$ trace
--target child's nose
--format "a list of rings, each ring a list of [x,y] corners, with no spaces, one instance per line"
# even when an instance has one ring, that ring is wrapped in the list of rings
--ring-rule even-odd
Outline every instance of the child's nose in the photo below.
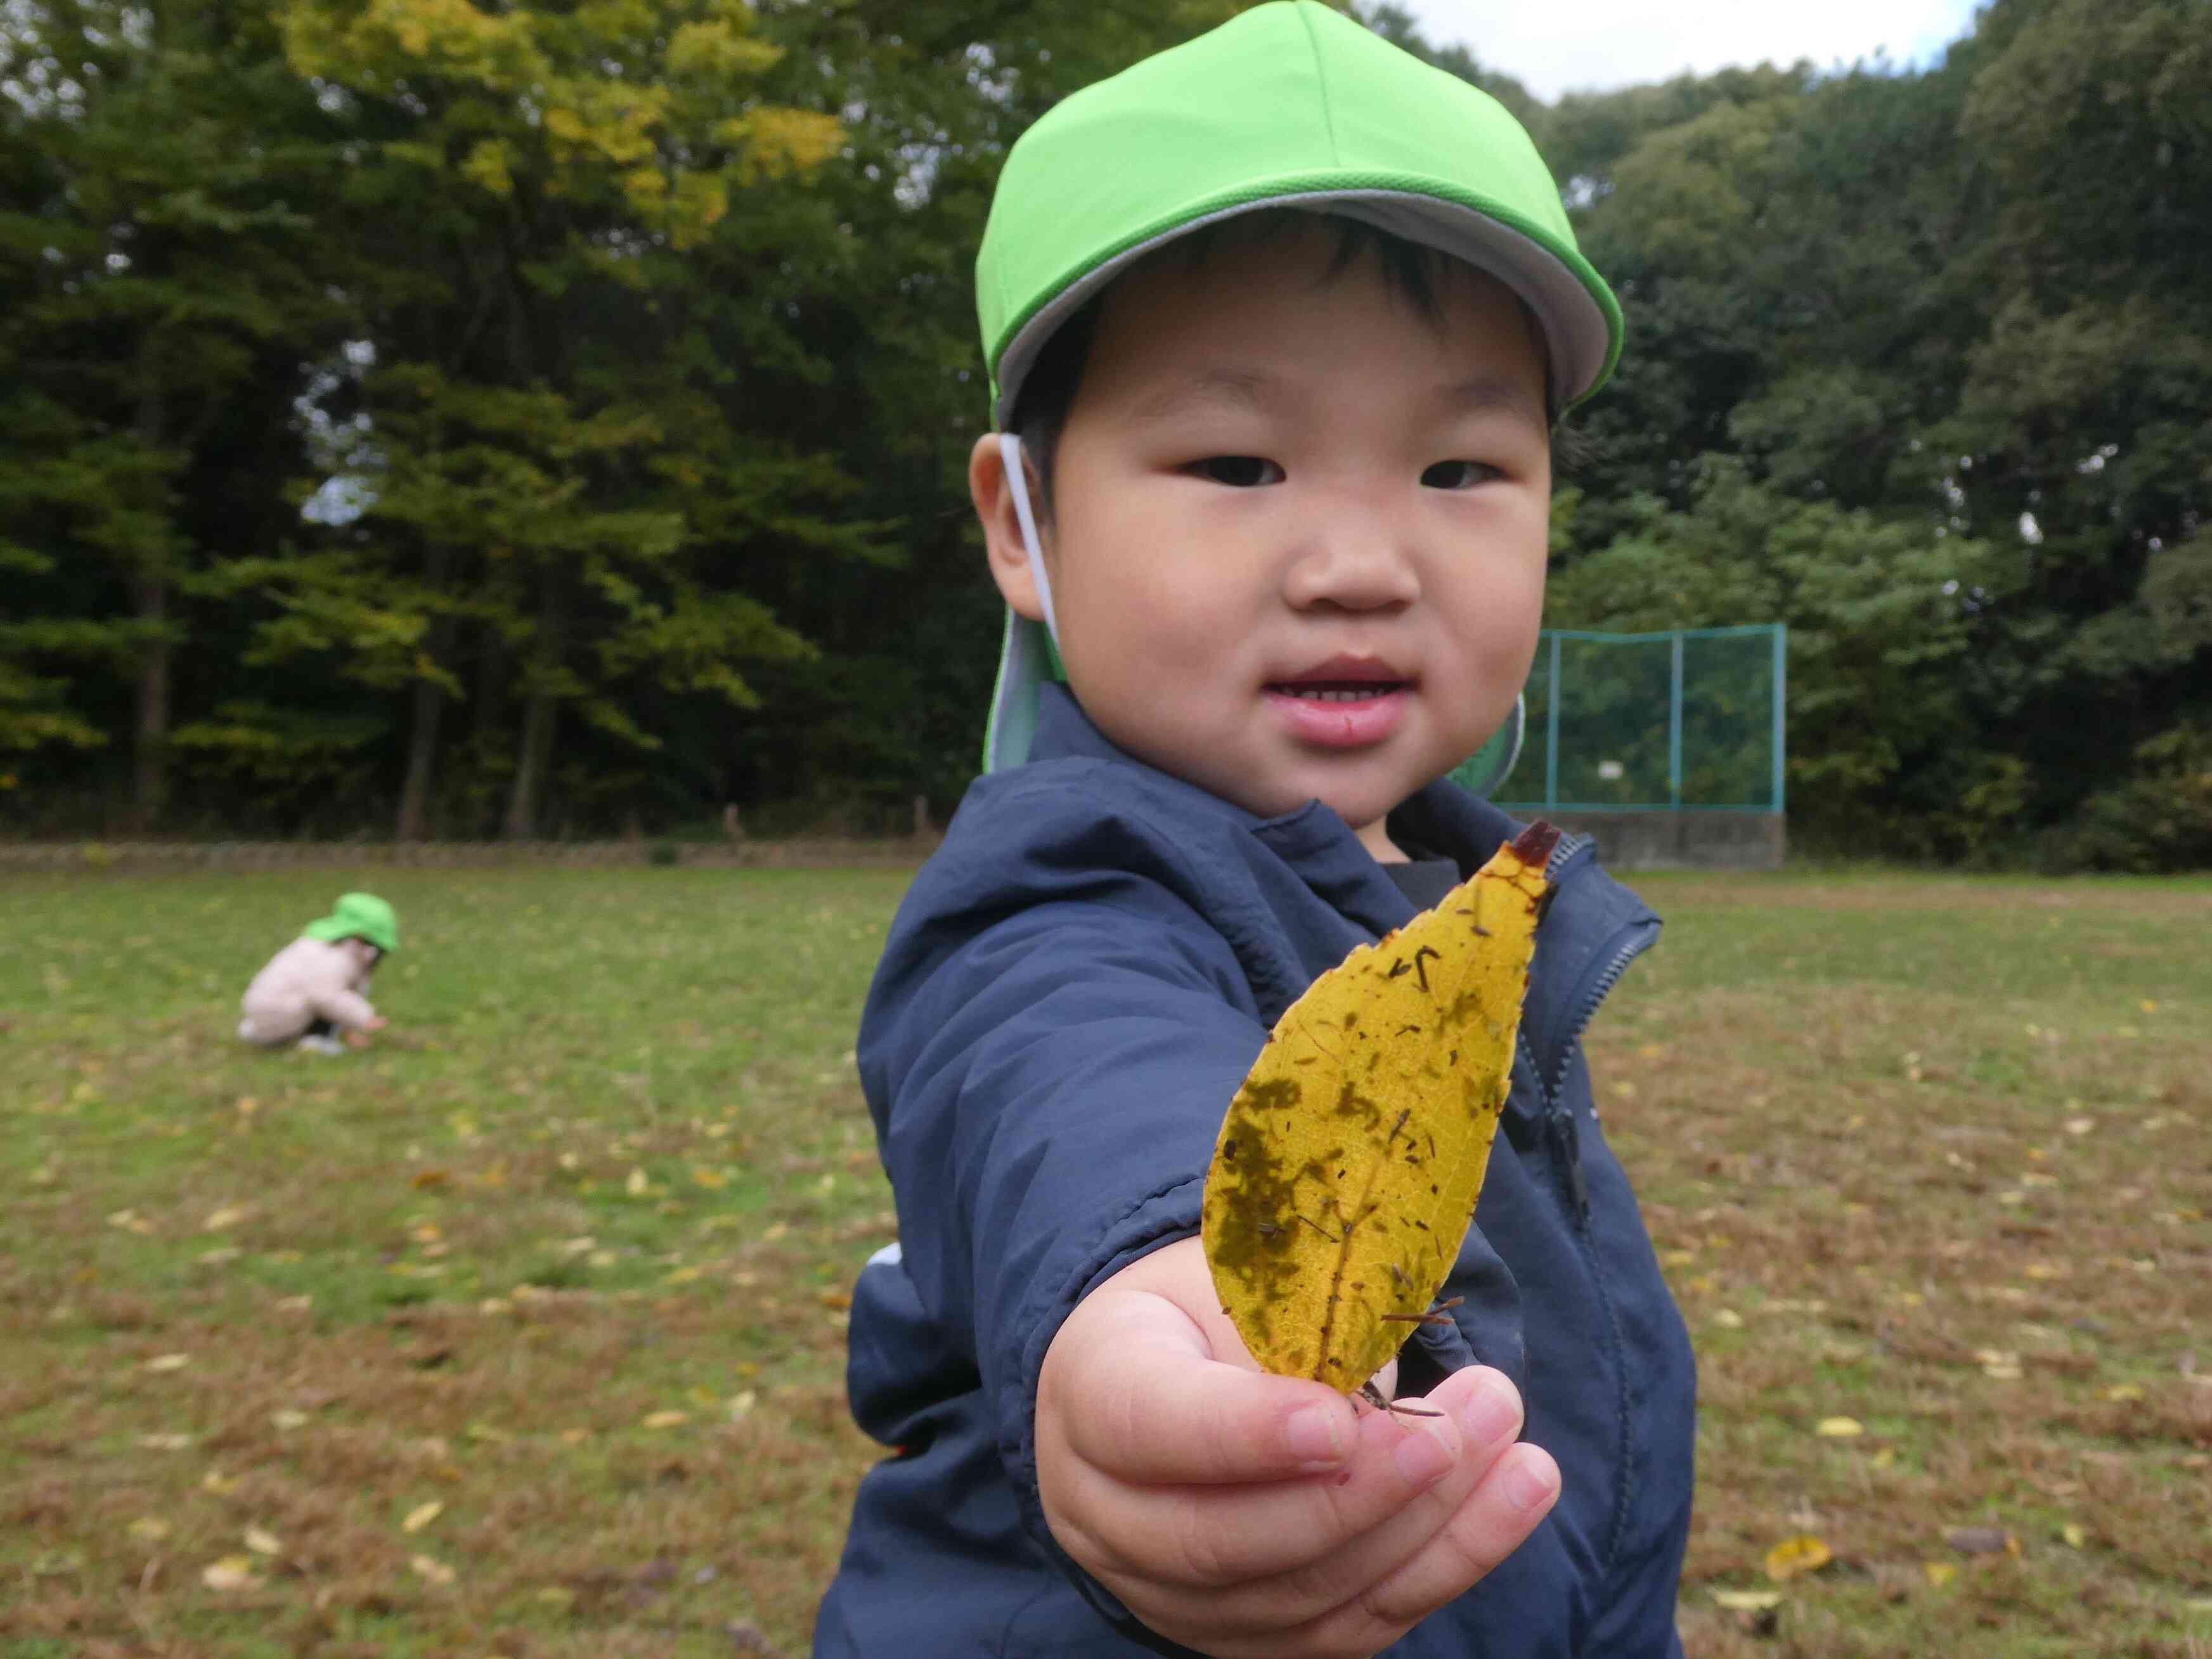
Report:
[[[1313,526],[1309,542],[1289,567],[1285,597],[1294,609],[1334,608],[1360,612],[1401,608],[1413,603],[1420,595],[1419,574],[1409,550],[1393,531],[1370,514],[1354,514],[1346,522]]]

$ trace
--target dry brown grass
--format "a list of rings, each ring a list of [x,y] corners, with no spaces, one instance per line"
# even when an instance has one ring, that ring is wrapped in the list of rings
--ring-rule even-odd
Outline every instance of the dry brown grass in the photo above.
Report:
[[[802,1652],[869,1444],[842,1406],[842,1293],[891,1220],[845,1050],[897,874],[529,872],[392,875],[417,973],[378,992],[410,1042],[332,1066],[241,1052],[227,1041],[230,999],[263,952],[327,899],[325,878],[182,876],[1,885],[0,1133],[15,1188],[0,1233],[0,1655],[660,1655]],[[2123,1655],[2197,1659],[2212,1653],[2212,889],[2106,883],[2051,885],[1884,878],[1650,881],[1670,932],[1616,995],[1589,1040],[1607,1127],[1632,1170],[1701,1352],[1701,1487],[1682,1613],[1694,1656]],[[1835,1554],[1765,1613],[1729,1612],[1711,1592],[1764,1588],[1766,1552],[1808,1532]],[[1994,1553],[1962,1553],[1947,1532],[1993,1528]],[[234,1589],[203,1578],[234,1556],[248,1562]]]

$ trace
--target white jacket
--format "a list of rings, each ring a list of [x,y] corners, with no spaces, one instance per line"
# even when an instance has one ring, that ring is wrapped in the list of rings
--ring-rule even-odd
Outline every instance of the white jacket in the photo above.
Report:
[[[356,939],[330,942],[303,936],[284,947],[254,977],[242,997],[240,1036],[260,1043],[282,1043],[301,1036],[316,1018],[327,1019],[343,1029],[365,1029],[377,1016],[365,995],[374,947]]]

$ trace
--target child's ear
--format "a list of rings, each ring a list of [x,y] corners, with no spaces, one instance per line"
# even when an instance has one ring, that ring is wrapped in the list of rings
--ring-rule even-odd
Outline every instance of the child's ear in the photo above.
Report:
[[[1028,558],[1012,489],[1009,489],[1000,435],[991,432],[979,438],[971,453],[969,477],[972,500],[983,532],[991,574],[1006,603],[1018,613],[1032,621],[1042,621],[1044,614]],[[1024,464],[1032,501],[1039,500],[1037,477],[1024,456]]]

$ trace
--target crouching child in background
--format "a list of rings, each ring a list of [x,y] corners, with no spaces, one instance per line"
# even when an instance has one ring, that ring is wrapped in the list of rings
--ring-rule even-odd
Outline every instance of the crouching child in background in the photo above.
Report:
[[[343,894],[331,914],[311,923],[260,969],[244,993],[239,1037],[267,1047],[295,1046],[310,1052],[333,1055],[343,1051],[340,1037],[356,1047],[367,1046],[368,1035],[386,1025],[365,995],[372,973],[383,956],[398,947],[397,915],[391,904],[372,894]]]

